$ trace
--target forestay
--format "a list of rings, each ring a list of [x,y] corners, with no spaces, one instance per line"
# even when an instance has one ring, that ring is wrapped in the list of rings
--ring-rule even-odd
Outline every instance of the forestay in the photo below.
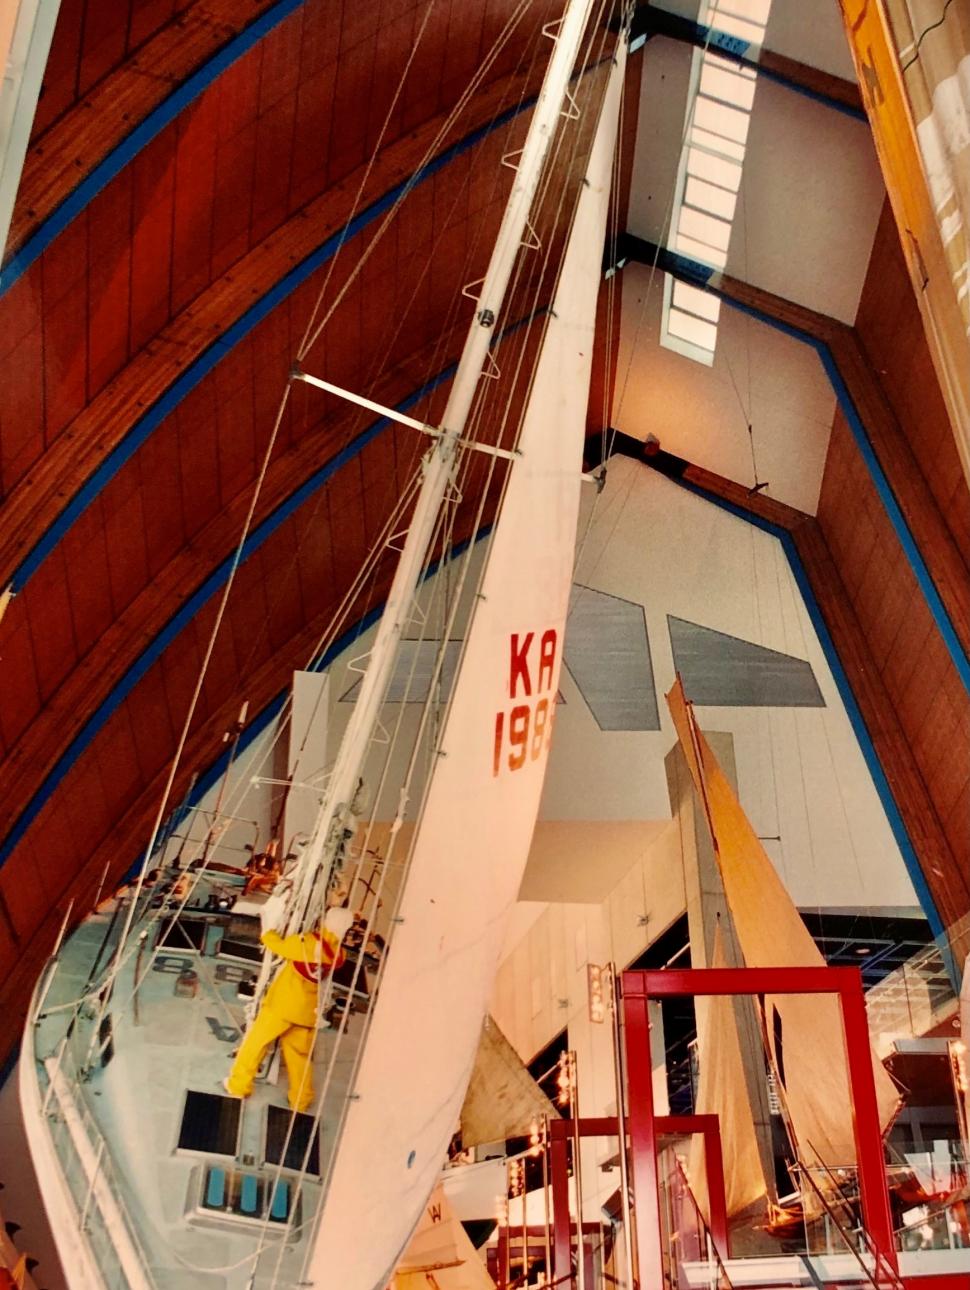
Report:
[[[408,881],[351,1102],[348,1109],[307,1280],[315,1285],[367,1290],[384,1286],[433,1189],[458,1120],[486,1014],[507,915],[516,900],[538,811],[552,729],[574,555],[595,311],[625,57],[620,48],[611,74],[550,318],[503,505],[492,539],[481,591],[414,841]]]

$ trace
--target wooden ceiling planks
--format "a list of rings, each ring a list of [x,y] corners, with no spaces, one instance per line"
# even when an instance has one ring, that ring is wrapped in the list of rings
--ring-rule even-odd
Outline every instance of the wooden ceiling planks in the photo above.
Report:
[[[125,365],[131,352],[129,317],[132,286],[132,198],[133,168],[127,168],[105,192],[99,203],[97,219],[86,219],[88,288],[90,303],[87,316],[88,380],[88,398],[105,387]]]
[[[12,602],[5,617],[2,659],[4,669],[16,677],[16,684],[4,685],[3,701],[0,705],[0,731],[5,755],[13,766],[24,759],[17,747],[19,740],[41,708],[41,696],[29,625],[22,615],[15,616]]]
[[[74,494],[105,454],[120,440],[135,414],[150,407],[188,364],[280,278],[280,272],[310,254],[328,231],[339,229],[352,195],[342,190],[324,194],[302,215],[293,218],[271,238],[249,253],[232,274],[219,279],[148,342],[139,330],[130,343],[144,344],[119,374],[100,391],[89,390],[88,402],[71,421],[69,437],[59,435],[60,421],[50,425],[43,464],[27,488],[23,483],[27,470],[38,462],[42,446],[36,437],[17,451],[18,478],[7,481],[8,458],[4,463],[4,479],[7,486],[6,521],[0,547],[0,581],[6,581],[32,535],[39,535],[61,510],[63,497]],[[141,243],[136,226],[132,255],[132,297],[142,318],[146,310],[159,320],[164,316],[169,272],[165,258],[161,267],[148,256],[149,241]],[[388,147],[384,164],[371,168],[364,202],[387,190],[387,184],[412,171],[441,123],[436,117],[419,131]],[[505,100],[521,91],[521,85],[502,83],[481,96],[471,113],[449,135],[453,142],[476,123],[488,120]],[[0,388],[0,421],[4,424],[15,415],[13,391]],[[77,337],[65,337],[71,371],[77,372],[79,347]],[[80,289],[64,307],[76,313],[84,284],[76,276],[72,286]],[[170,244],[171,218],[159,222],[159,235],[167,248]],[[29,274],[33,278],[39,266],[46,270],[51,253],[62,244],[60,238]],[[35,369],[25,371],[23,380],[41,380],[44,373]],[[164,181],[157,179],[155,187],[167,204]],[[46,292],[40,306],[45,318],[50,310]],[[7,301],[0,301],[0,331]],[[76,220],[64,236],[81,226]],[[160,137],[158,148],[168,146]]]
[[[35,594],[37,601],[44,606],[44,613],[30,619],[30,634],[33,646],[33,659],[38,688],[41,710],[69,673],[77,659],[66,582],[66,569],[63,552],[56,552],[38,573],[38,585]],[[5,672],[5,685],[17,685],[18,678]],[[64,634],[48,629],[48,624],[64,624]]]
[[[130,423],[247,303],[319,241],[322,229],[338,228],[362,174],[359,165],[342,186],[254,246],[251,219],[229,280],[217,264],[214,225],[204,214],[219,183],[206,187],[206,149],[199,140],[207,106],[199,102],[197,117],[191,111],[104,194],[104,200],[69,228],[27,276],[25,324],[94,289],[73,342],[63,350],[68,382],[55,393],[69,410],[82,372],[86,406],[65,428],[59,406],[45,457],[28,463],[29,447],[16,461],[39,475],[7,508],[14,530],[6,553],[20,551],[64,496],[69,496]],[[169,433],[156,432],[82,517],[49,567],[60,579],[59,590],[47,590],[39,572],[13,604],[4,623],[3,660],[9,660],[8,641],[46,620],[59,647],[44,658],[44,684],[49,687],[57,657],[70,660],[69,672],[16,750],[21,754],[2,768],[18,773],[8,804],[19,810],[40,766],[50,767],[96,702],[184,599],[188,589],[232,547],[258,451],[268,366],[291,354],[296,297],[240,348],[238,398],[224,407],[227,366],[208,390],[169,417]],[[191,755],[211,757],[243,675],[257,702],[265,702],[304,655],[341,592],[375,532],[371,501],[397,486],[418,449],[418,436],[406,450],[387,431],[247,561],[205,685]],[[126,822],[140,812],[129,836],[143,838],[158,785],[205,646],[205,626],[216,610],[214,600],[148,671],[75,763],[14,852],[21,864],[39,866],[38,846],[46,851],[46,906],[20,909],[20,934],[43,946],[56,904],[72,889],[90,895],[105,857],[126,868],[135,855],[124,851]],[[450,356],[431,341],[454,299],[455,273],[470,245],[479,249],[472,227],[495,197],[495,175],[462,236],[453,231],[470,211],[474,169],[463,163],[417,190],[426,200],[425,226],[446,273],[423,282],[412,312],[400,308],[396,263],[414,252],[399,239],[380,248],[347,306],[348,325],[334,350],[334,363],[352,380],[369,361],[363,346],[383,343],[397,366],[377,389],[387,402],[404,397]],[[409,174],[443,121],[427,114],[431,94],[441,95],[442,76],[468,60],[466,24],[495,27],[511,6],[502,2],[483,16],[454,3],[433,37],[435,78],[424,78],[425,106],[415,134],[389,141],[371,176],[365,202]],[[284,430],[266,505],[275,504],[365,422],[342,411],[321,421],[302,386]],[[521,75],[491,85],[445,139],[452,143],[518,98],[527,86]],[[264,53],[255,122],[290,95],[295,144],[303,79],[270,101],[285,77],[266,75]],[[369,97],[365,142],[392,87],[382,83]],[[383,5],[375,31],[391,20],[401,27],[416,5]],[[341,39],[372,40],[368,18],[345,26]],[[248,173],[250,200],[258,143],[232,174]],[[291,196],[299,177],[283,156],[279,168]],[[300,553],[292,579],[279,571],[293,551]],[[36,659],[21,667],[28,699]],[[301,78],[313,40],[301,42]],[[378,63],[389,59],[394,43],[384,40]],[[398,127],[415,104],[401,102]],[[490,140],[493,161],[502,142]],[[238,123],[233,139],[251,127]],[[379,599],[381,580],[368,590]]]
[[[42,843],[38,840],[19,849],[8,863],[11,867],[9,873],[4,872],[2,883],[3,896],[7,914],[17,935],[21,935],[20,929],[34,926],[42,920],[49,905],[50,897],[45,881],[45,871],[53,868],[60,857],[56,851],[57,839],[53,836]],[[66,831],[70,835],[70,826],[65,817]],[[38,854],[38,846],[45,848]]]
[[[248,501],[254,461],[249,456],[250,472],[230,500],[223,496],[207,510],[185,506],[186,524],[182,522],[184,500],[200,474],[202,486],[211,490],[213,478],[224,480],[222,463],[217,474],[207,470],[206,461],[179,455],[183,440],[194,450],[209,432],[207,400],[197,406],[198,422],[190,421],[186,404],[145,444],[130,465],[81,518],[65,538],[65,576],[80,656],[66,682],[42,710],[39,698],[33,701],[34,728],[23,743],[29,754],[21,766],[0,766],[0,832],[35,790],[64,740],[77,732],[141,650],[150,642],[205,574],[229,554],[238,538]],[[298,444],[273,459],[257,519],[276,508],[313,469],[329,458],[360,428],[359,412],[334,401],[327,421],[311,420]],[[109,542],[122,544],[132,539],[123,526],[109,530],[103,511],[116,486],[128,493],[135,489],[143,502],[146,546],[152,561],[138,596],[123,604],[112,600],[107,572]],[[28,617],[42,625],[56,651],[69,652],[68,622],[54,621],[47,612],[47,598],[37,593],[33,579],[7,610],[11,629]],[[422,382],[434,348],[428,345],[408,357],[372,391],[391,403]],[[22,703],[30,702],[33,661],[13,658],[10,675],[19,690],[21,676],[25,684]],[[294,392],[294,401],[314,400],[318,414],[323,396],[300,385]],[[420,437],[414,434],[406,461],[416,464]],[[460,335],[452,335],[449,358],[457,352]]]
[[[66,572],[66,585],[70,602],[71,624],[78,659],[84,658],[102,639],[106,623],[111,623],[117,612],[112,598],[110,582],[106,572],[108,567],[108,550],[102,500],[98,499],[79,519],[66,536],[63,546],[63,568]],[[29,621],[44,613],[44,601],[31,582],[12,604]],[[48,630],[56,638],[59,625],[47,618]]]
[[[62,0],[11,227],[8,251],[22,247],[29,237],[116,146],[180,84],[276,1],[252,0],[244,7],[233,0],[181,0],[133,0],[126,4],[108,4],[101,0]],[[100,23],[112,26],[98,49],[86,49],[94,29],[85,22],[89,7]],[[81,84],[100,68],[100,75],[84,89]]]
[[[870,269],[864,285],[856,321],[856,332],[870,365],[886,395],[911,451],[913,468],[925,479],[966,565],[970,569],[970,497],[946,409],[936,376],[890,207],[886,201],[874,239]]]
[[[32,141],[45,132],[55,120],[75,102],[78,96],[77,88],[83,20],[88,0],[61,0],[54,34],[43,78],[32,130]],[[127,5],[119,5],[119,16],[123,22],[127,20]]]
[[[900,749],[882,761],[906,818],[930,890],[946,926],[970,912],[970,839],[965,822],[954,821],[951,813],[965,783],[970,754],[970,697],[956,674],[955,668],[852,437],[841,416],[836,415],[819,500],[817,525],[836,562],[849,603],[864,635],[874,683],[884,690],[907,749],[910,769],[905,770]],[[934,700],[942,688],[946,691],[952,738],[944,757],[936,728],[942,716]],[[906,814],[907,799],[914,801],[917,790],[925,796],[930,810]],[[921,788],[906,789],[907,778],[916,775]],[[944,838],[950,855],[942,854],[936,836]],[[863,679],[852,676],[857,695]],[[874,596],[873,585],[878,577],[883,580]]]

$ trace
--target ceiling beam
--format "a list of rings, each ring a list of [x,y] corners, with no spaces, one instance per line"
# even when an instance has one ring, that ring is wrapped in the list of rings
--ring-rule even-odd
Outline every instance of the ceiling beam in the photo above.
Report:
[[[646,40],[659,36],[698,48],[709,48],[719,56],[745,67],[793,91],[814,99],[828,107],[867,123],[859,87],[852,82],[763,48],[754,58],[748,52],[752,47],[742,40],[724,35],[709,27],[672,13],[652,4],[638,6],[633,19],[632,38],[642,37]]]

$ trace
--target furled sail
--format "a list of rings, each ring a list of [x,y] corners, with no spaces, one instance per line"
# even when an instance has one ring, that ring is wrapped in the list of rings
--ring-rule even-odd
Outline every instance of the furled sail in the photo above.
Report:
[[[739,1213],[766,1194],[767,1189],[744,1075],[733,1001],[729,996],[699,996],[695,1000],[700,1066],[695,1108],[696,1114],[714,1114],[718,1117],[723,1155],[725,1202],[729,1216]],[[710,1219],[709,1201],[703,1139],[696,1135],[692,1138],[687,1175],[695,1198],[705,1218]],[[727,967],[721,930],[719,925],[715,930],[711,967]]]
[[[695,787],[704,804],[726,896],[745,963],[748,967],[826,966],[823,959],[696,722],[679,679],[666,697]],[[856,1156],[840,1003],[834,995],[783,995],[764,998],[766,1041],[801,1159],[809,1164],[820,1161],[831,1167],[852,1164]],[[873,1063],[881,1126],[887,1127],[896,1112],[899,1100],[894,1084],[874,1054]]]
[[[558,683],[575,545],[595,310],[625,57],[618,47],[544,338],[500,515],[494,529],[476,607],[415,832],[406,887],[332,1171],[307,1279],[343,1290],[372,1290],[385,1284],[432,1191],[458,1120],[487,1008],[508,913],[516,900],[540,802]]]
[[[440,1184],[430,1198],[409,1245],[394,1274],[389,1290],[495,1290],[493,1282],[460,1221],[454,1213]]]
[[[466,1149],[482,1144],[529,1134],[532,1125],[542,1122],[543,1118],[558,1118],[558,1112],[531,1075],[494,1019],[490,1014],[483,1024],[477,1056],[462,1108],[460,1119],[462,1146]]]

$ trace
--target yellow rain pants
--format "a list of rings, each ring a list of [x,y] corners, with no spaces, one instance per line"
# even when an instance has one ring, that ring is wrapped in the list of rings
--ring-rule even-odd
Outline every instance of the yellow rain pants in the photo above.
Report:
[[[257,1015],[244,1037],[227,1080],[227,1090],[234,1096],[245,1098],[251,1094],[255,1078],[268,1048],[278,1039],[287,1072],[289,1104],[294,1111],[306,1111],[313,1103],[312,1054],[317,1015],[319,983],[343,958],[337,938],[328,932],[296,934],[283,938],[275,931],[265,930],[260,938],[266,948],[287,961],[270,986]]]

